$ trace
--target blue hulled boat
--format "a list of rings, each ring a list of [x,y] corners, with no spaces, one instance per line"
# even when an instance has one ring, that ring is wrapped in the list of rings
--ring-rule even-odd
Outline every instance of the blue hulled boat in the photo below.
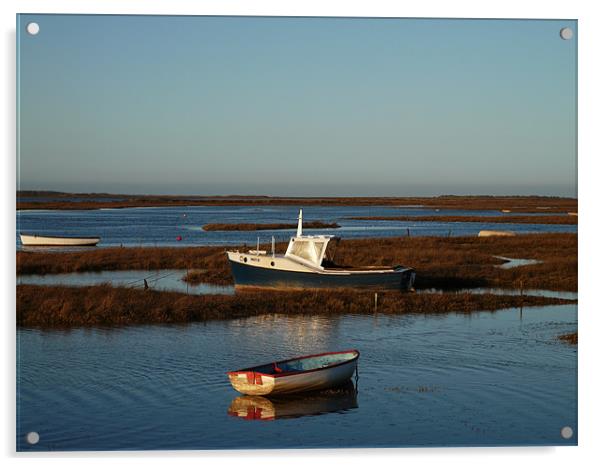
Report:
[[[412,289],[416,273],[413,269],[401,266],[391,267],[372,266],[368,267],[346,267],[334,265],[331,245],[336,245],[341,238],[331,235],[302,235],[302,211],[299,212],[297,235],[291,238],[285,254],[275,254],[275,249],[273,244],[271,254],[258,249],[245,252],[227,250],[227,253],[236,287],[310,288],[356,288],[395,289],[405,291]]]

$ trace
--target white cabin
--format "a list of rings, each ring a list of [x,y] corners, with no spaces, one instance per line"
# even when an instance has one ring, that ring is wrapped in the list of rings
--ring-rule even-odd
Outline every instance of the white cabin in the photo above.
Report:
[[[310,235],[304,236],[302,233],[302,208],[299,213],[298,222],[297,233],[296,237],[292,237],[289,242],[285,256],[308,266],[323,269],[322,263],[329,241],[335,236],[331,235]]]
[[[324,270],[322,263],[325,256],[328,244],[333,239],[339,239],[333,235],[303,235],[302,226],[302,208],[299,213],[297,232],[296,236],[291,237],[285,255],[275,254],[273,245],[271,254],[267,254],[266,251],[261,251],[258,246],[256,250],[251,250],[245,253],[237,251],[228,251],[228,255],[229,259],[238,262],[261,267],[295,271],[302,271],[307,270],[320,271]]]

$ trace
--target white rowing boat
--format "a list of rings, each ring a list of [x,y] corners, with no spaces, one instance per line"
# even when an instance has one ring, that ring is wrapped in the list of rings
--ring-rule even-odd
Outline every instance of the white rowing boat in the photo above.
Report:
[[[270,395],[296,393],[305,391],[318,390],[334,387],[342,384],[351,378],[356,369],[360,351],[354,350],[325,353],[300,357],[228,372],[228,376],[234,389],[246,395]]]
[[[32,235],[20,234],[21,243],[25,246],[94,246],[100,241],[100,237],[69,237],[47,236]]]

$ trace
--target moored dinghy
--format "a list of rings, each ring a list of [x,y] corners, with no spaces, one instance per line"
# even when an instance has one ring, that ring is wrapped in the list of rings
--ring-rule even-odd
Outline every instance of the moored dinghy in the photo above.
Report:
[[[354,350],[346,351],[325,353],[300,357],[228,372],[228,376],[234,389],[246,395],[277,395],[324,389],[339,386],[351,378],[356,369],[360,351]]]
[[[100,237],[69,237],[47,236],[20,234],[21,243],[25,246],[94,246],[100,241]]]

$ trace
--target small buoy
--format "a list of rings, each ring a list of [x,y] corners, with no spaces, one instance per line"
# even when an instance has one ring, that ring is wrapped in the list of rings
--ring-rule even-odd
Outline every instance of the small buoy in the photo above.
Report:
[[[182,238],[179,234],[176,238],[177,241],[181,241],[182,239]]]

